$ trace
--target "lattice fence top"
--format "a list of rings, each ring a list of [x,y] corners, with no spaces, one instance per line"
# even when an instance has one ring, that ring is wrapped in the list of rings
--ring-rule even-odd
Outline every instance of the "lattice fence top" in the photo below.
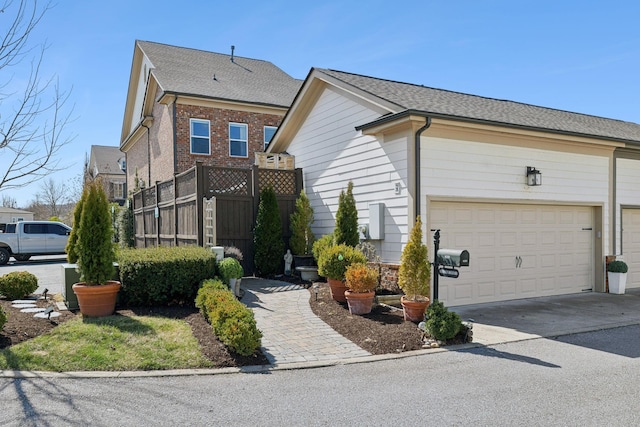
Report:
[[[265,188],[271,186],[276,194],[285,195],[296,195],[296,175],[294,170],[280,170],[258,169],[258,184],[260,192]]]
[[[250,185],[251,181],[251,170],[245,169],[234,169],[224,168],[208,167],[207,182],[208,194],[223,194],[240,195],[244,196],[251,195]]]
[[[155,204],[156,202],[156,191],[155,187],[151,187],[143,190],[142,189],[143,196],[144,206],[151,206]]]
[[[158,184],[158,201],[161,202],[171,201],[175,198],[174,190],[173,181],[166,181]]]
[[[177,175],[175,179],[176,183],[176,197],[182,197],[197,193],[196,192],[196,169],[192,168],[183,174]]]

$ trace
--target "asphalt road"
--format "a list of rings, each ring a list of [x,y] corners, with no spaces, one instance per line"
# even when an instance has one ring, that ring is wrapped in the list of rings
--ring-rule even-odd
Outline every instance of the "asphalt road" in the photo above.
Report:
[[[307,426],[371,426],[376,425],[413,426],[417,425],[532,426],[564,425],[569,426],[640,425],[640,404],[638,400],[640,379],[640,326],[631,326],[552,339],[538,339],[486,347],[437,353],[394,360],[313,369],[174,377],[73,379],[36,378],[32,379],[0,379],[0,426],[52,425],[138,426],[142,425]]]
[[[29,261],[19,262],[11,258],[8,264],[0,266],[0,276],[13,271],[27,271],[38,277],[38,289],[34,292],[40,294],[47,288],[50,294],[61,293],[64,285],[62,265],[67,263],[66,255],[53,255],[49,256],[34,256]]]

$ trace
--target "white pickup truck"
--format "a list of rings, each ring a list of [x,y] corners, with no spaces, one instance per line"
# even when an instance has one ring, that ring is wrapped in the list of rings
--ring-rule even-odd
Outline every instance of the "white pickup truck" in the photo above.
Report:
[[[6,265],[10,257],[14,258],[18,261],[27,261],[32,255],[53,255],[64,254],[71,228],[63,223],[51,221],[23,221],[19,222],[6,224],[5,231],[0,234],[0,265]]]

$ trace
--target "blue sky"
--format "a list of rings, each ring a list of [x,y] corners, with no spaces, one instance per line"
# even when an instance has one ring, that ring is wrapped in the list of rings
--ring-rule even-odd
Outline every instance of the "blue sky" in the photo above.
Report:
[[[75,139],[62,153],[62,161],[69,168],[50,176],[57,181],[67,181],[81,172],[83,160],[91,145],[119,145],[125,101],[135,40],[139,39],[230,54],[230,46],[235,45],[235,55],[270,61],[295,78],[304,79],[311,67],[329,68],[376,77],[640,123],[640,24],[640,4],[636,1],[512,0],[406,1],[402,2],[333,0],[317,2],[285,1],[210,1],[114,0],[107,2],[88,0],[59,0],[47,14],[33,35],[32,44],[45,41],[49,44],[44,61],[43,75],[57,75],[62,89],[71,89],[71,101],[75,106],[74,121],[67,130]],[[39,190],[39,183],[17,190],[4,190],[25,207]],[[0,73],[0,82],[6,81],[6,73]],[[0,28],[7,16],[1,16]]]

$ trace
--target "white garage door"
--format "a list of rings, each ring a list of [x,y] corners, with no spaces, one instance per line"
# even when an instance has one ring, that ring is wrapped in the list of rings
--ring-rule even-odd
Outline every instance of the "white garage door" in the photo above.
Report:
[[[629,268],[626,287],[629,288],[635,288],[640,287],[640,209],[622,209],[622,255]]]
[[[589,207],[538,205],[431,202],[429,211],[430,229],[441,229],[440,248],[467,249],[470,253],[470,267],[462,267],[458,279],[439,277],[439,299],[449,306],[581,292],[593,289],[593,209]]]

